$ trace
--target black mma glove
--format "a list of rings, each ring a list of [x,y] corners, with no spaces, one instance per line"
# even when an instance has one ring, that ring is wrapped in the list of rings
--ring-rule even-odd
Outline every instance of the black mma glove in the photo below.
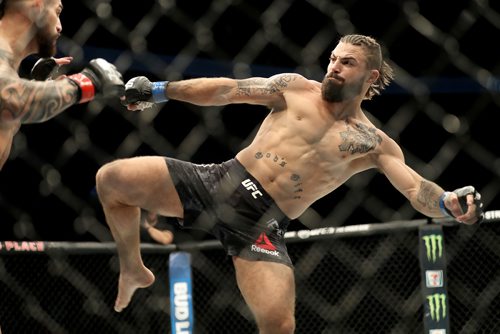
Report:
[[[465,186],[465,187],[457,189],[453,191],[457,196],[463,213],[467,212],[468,208],[467,201],[467,195],[473,195],[476,208],[475,214],[478,219],[477,223],[480,223],[484,218],[484,213],[482,209],[483,205],[481,201],[481,196],[479,192],[477,192],[473,186]],[[450,192],[444,192],[440,198],[439,205],[441,210],[444,215],[455,218],[452,214],[446,207],[444,203],[451,194]]]
[[[131,78],[125,85],[125,102],[127,105],[132,104],[138,107],[138,109],[145,109],[149,108],[155,104],[168,101],[165,92],[168,81],[151,82],[149,79],[143,76]]]
[[[78,103],[83,103],[93,100],[95,96],[110,97],[118,97],[120,98],[124,96],[124,85],[122,75],[118,71],[114,65],[101,58],[91,60],[86,68],[84,68],[82,72],[67,76],[79,89],[80,97],[79,95]]]
[[[53,57],[47,58],[41,58],[36,62],[32,68],[31,73],[31,78],[38,81],[44,81],[48,79],[52,79],[57,76],[57,73],[60,66],[58,65]]]

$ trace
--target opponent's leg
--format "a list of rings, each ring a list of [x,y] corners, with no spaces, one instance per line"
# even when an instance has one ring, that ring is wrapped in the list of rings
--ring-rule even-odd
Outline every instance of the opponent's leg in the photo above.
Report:
[[[250,309],[254,315],[261,334],[287,334],[294,333],[295,327],[295,284],[293,270],[289,267],[279,263],[260,261],[250,261],[237,257],[233,257],[238,285],[243,296]]]
[[[143,263],[140,251],[140,208],[166,215],[176,217],[182,217],[183,211],[181,203],[170,176],[164,158],[160,157],[139,157],[128,159],[118,160],[107,164],[100,168],[96,176],[97,191],[103,208],[106,219],[116,244],[119,257],[120,273],[117,298],[115,304],[115,309],[118,313],[128,305],[136,289],[146,287],[154,283],[154,275]]]

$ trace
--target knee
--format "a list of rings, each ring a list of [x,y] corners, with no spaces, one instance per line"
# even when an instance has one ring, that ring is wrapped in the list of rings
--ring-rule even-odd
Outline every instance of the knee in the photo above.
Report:
[[[97,171],[96,176],[96,190],[98,195],[101,200],[106,200],[113,192],[118,191],[122,182],[122,170],[120,166],[119,162],[115,161],[114,162],[108,163],[104,165]]]
[[[288,315],[277,317],[272,315],[265,317],[268,319],[263,319],[259,324],[260,334],[293,334],[295,331],[295,318],[292,313]]]
[[[284,319],[279,323],[277,329],[279,330],[275,333],[286,334],[293,334],[295,331],[295,318],[292,316],[289,317]]]

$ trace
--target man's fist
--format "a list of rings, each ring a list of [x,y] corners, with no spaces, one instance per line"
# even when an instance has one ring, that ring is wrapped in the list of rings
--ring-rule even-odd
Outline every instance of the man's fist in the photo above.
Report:
[[[59,76],[59,68],[63,65],[67,65],[72,61],[73,57],[65,57],[59,58],[50,57],[46,58],[40,58],[34,65],[31,70],[31,78],[38,81],[42,81],[54,79]]]
[[[479,192],[477,192],[473,186],[467,186],[455,190],[452,192],[446,192],[441,196],[439,204],[443,214],[454,218],[465,217],[471,205],[474,208],[473,215],[466,220],[468,221],[462,220],[459,221],[469,224],[477,222],[478,224],[484,219],[483,204],[481,201],[481,196]],[[454,208],[451,210],[448,208]]]
[[[90,60],[87,67],[84,68],[82,72],[68,76],[68,77],[79,89],[80,95],[78,103],[83,103],[92,100],[95,96],[112,97],[117,97],[122,98],[124,95],[124,82],[121,74],[114,65],[101,58]]]
[[[135,109],[146,109],[152,107],[156,103],[166,102],[168,99],[165,94],[165,88],[168,83],[168,81],[152,82],[147,78],[143,76],[139,76],[131,79],[125,84],[125,101],[127,105],[133,105]]]

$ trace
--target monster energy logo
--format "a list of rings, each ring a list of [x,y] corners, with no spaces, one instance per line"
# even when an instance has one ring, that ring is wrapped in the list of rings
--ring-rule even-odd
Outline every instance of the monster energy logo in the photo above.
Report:
[[[446,301],[446,294],[442,293],[437,293],[435,294],[429,295],[426,297],[428,302],[430,315],[432,320],[439,321],[442,319],[446,318],[447,314]]]
[[[443,239],[442,235],[433,234],[431,235],[426,235],[422,237],[422,238],[425,243],[426,252],[428,261],[437,262],[435,261],[443,256]]]

